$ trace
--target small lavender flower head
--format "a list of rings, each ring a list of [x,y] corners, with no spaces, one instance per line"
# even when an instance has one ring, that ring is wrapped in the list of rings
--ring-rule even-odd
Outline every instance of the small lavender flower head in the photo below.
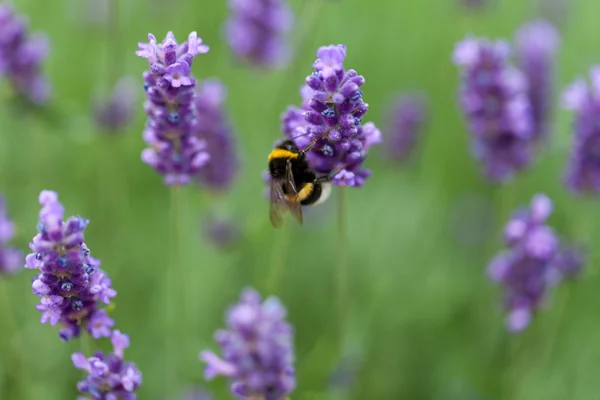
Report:
[[[93,115],[96,125],[104,131],[114,133],[121,131],[131,122],[133,115],[133,108],[137,99],[137,86],[134,80],[130,77],[122,77],[115,85],[112,92],[108,98],[102,100],[96,99],[93,106]]]
[[[28,26],[25,20],[15,14],[11,6],[3,2],[0,6],[0,76],[6,77],[11,83],[16,93],[25,97],[33,103],[43,105],[50,97],[50,86],[47,80],[41,73],[41,64],[47,56],[49,45],[48,39],[40,33],[29,35],[27,31]]]
[[[199,54],[207,53],[209,49],[197,36],[196,32],[192,32],[185,43],[178,44],[172,32],[168,32],[164,41],[159,44],[154,36],[149,34],[149,43],[139,43],[136,55],[148,60],[151,70],[144,72],[144,86],[146,93],[145,111],[148,117],[143,137],[149,147],[142,152],[142,160],[164,176],[165,185],[181,185],[189,183],[190,179],[207,163],[210,157],[206,151],[206,141],[196,138],[197,122],[194,102],[196,81],[192,75],[190,68],[195,57]]]
[[[114,323],[105,310],[101,308],[101,303],[108,305],[112,297],[116,296],[116,291],[111,288],[111,281],[101,269],[99,260],[92,258],[89,250],[84,241],[84,231],[89,221],[81,217],[71,217],[64,220],[64,207],[59,201],[56,193],[51,191],[41,191],[39,198],[42,208],[39,214],[38,234],[32,240],[30,247],[33,252],[26,256],[25,268],[38,270],[38,274],[32,284],[33,292],[42,298],[36,309],[42,313],[41,323],[60,324],[59,336],[65,341],[80,335],[82,328],[96,339],[109,336]]]
[[[558,31],[549,22],[542,20],[536,20],[524,24],[518,31],[515,38],[515,45],[519,68],[525,75],[528,82],[528,96],[530,101],[533,127],[533,138],[537,140],[547,136],[551,116],[550,114],[553,96],[554,69],[555,59],[560,43],[560,37]]]
[[[339,186],[361,187],[370,175],[370,171],[361,167],[371,146],[381,142],[381,133],[372,122],[361,123],[369,105],[363,102],[361,87],[366,80],[353,69],[345,70],[343,65],[346,55],[346,46],[342,45],[321,46],[316,54],[318,58],[313,65],[316,71],[306,78],[307,86],[302,88],[303,110],[291,106],[282,117],[282,128],[287,137],[293,139],[300,148],[304,148],[317,139],[316,145],[307,153],[307,160],[317,173],[324,175],[335,175],[332,182]]]
[[[575,118],[571,152],[565,178],[566,185],[575,193],[600,193],[600,127],[597,122],[600,117],[600,66],[592,68],[590,75],[591,85],[588,85],[584,78],[577,79],[565,92],[563,96],[563,104],[565,108],[574,112]]]
[[[282,400],[294,389],[296,383],[293,370],[292,327],[285,321],[286,311],[278,299],[271,297],[262,302],[259,294],[251,289],[246,289],[242,293],[239,303],[230,308],[227,315],[227,330],[218,330],[215,337],[222,350],[223,358],[210,351],[202,351],[199,358],[206,363],[205,375],[208,380],[220,375],[228,377],[233,381],[231,389],[234,394],[243,399]]]
[[[424,95],[401,95],[397,99],[393,106],[390,110],[389,115],[387,146],[390,158],[398,162],[404,162],[409,158],[418,142],[420,135],[425,123],[427,111],[426,110],[426,101]]]
[[[229,0],[231,15],[226,24],[226,38],[232,50],[237,56],[251,64],[260,67],[276,67],[283,66],[289,59],[288,47],[285,36],[291,29],[293,21],[293,16],[285,0]]]
[[[8,217],[4,200],[0,195],[0,275],[11,275],[17,272],[22,268],[23,262],[23,253],[16,249],[9,247],[9,243],[13,238],[15,234],[15,229],[13,221]]]
[[[224,105],[226,97],[226,90],[223,84],[217,79],[211,79],[203,82],[198,89],[195,100],[195,104],[197,119],[196,137],[206,143],[206,148],[211,157],[204,167],[198,171],[196,177],[203,184],[212,189],[221,190],[228,188],[236,175],[239,163],[237,157],[233,133]]]
[[[112,332],[111,339],[113,347],[113,352],[106,355],[99,351],[95,353],[92,357],[86,358],[85,355],[79,352],[72,354],[72,360],[75,367],[85,371],[88,375],[77,384],[77,389],[86,396],[79,398],[83,399],[104,400],[114,399],[115,400],[136,400],[136,391],[140,386],[142,382],[142,375],[134,363],[124,361],[124,350],[129,347],[129,336],[117,330]]]
[[[240,229],[233,219],[219,218],[212,216],[205,219],[202,227],[203,235],[207,241],[217,248],[222,249],[227,249],[232,247],[240,239],[241,235]]]
[[[535,311],[539,308],[546,296],[549,289],[565,278],[575,277],[581,269],[584,261],[583,254],[575,247],[562,243],[552,228],[548,226],[546,222],[552,211],[552,202],[548,197],[542,194],[534,196],[529,208],[517,210],[504,229],[504,238],[507,249],[495,257],[488,266],[488,272],[491,279],[504,286],[504,304],[508,313],[507,320],[507,326],[510,331],[520,331],[526,328],[529,324]]]
[[[507,181],[530,163],[533,150],[533,125],[530,104],[527,94],[527,81],[521,72],[509,64],[509,45],[503,41],[492,42],[486,39],[467,38],[457,44],[454,53],[454,62],[462,69],[462,82],[460,94],[460,103],[472,135],[472,150],[475,158],[482,163],[485,176],[492,181]]]

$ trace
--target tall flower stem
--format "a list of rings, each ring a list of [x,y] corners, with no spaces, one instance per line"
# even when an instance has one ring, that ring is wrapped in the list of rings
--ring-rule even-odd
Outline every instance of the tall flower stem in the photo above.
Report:
[[[338,243],[337,266],[336,276],[334,280],[336,283],[338,320],[339,330],[339,336],[338,338],[340,349],[343,345],[344,333],[346,321],[347,295],[348,287],[348,267],[347,246],[348,242],[347,235],[347,208],[344,189],[340,188],[338,195],[337,225],[338,237]]]
[[[291,234],[289,227],[286,227],[277,237],[274,247],[271,253],[268,272],[267,289],[268,293],[272,293],[280,287],[282,276],[283,268],[285,264],[285,258],[290,244]]]
[[[20,344],[19,327],[15,317],[11,304],[8,281],[0,279],[0,303],[2,320],[6,325],[3,329],[2,335],[5,339],[6,352],[10,355],[8,364],[11,365],[10,372],[6,375],[11,375],[5,382],[5,394],[7,399],[12,398],[22,398],[21,386],[22,372],[22,361],[20,355],[21,348]]]

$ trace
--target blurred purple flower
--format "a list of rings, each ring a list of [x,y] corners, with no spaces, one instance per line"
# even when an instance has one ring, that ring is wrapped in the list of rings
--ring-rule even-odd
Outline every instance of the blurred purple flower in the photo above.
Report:
[[[131,122],[133,115],[133,108],[137,99],[137,86],[134,79],[130,77],[123,77],[116,83],[110,96],[106,99],[95,99],[93,107],[93,112],[94,120],[97,126],[105,131],[115,133],[121,131]]]
[[[415,95],[400,95],[389,112],[388,119],[389,121],[388,126],[387,149],[391,159],[400,162],[405,162],[411,155],[418,141],[423,129],[427,115],[427,106],[425,96],[421,94]]]
[[[590,73],[591,87],[583,77],[578,79],[563,93],[563,104],[565,108],[573,111],[575,115],[574,128],[570,158],[565,177],[566,185],[576,193],[590,192],[595,193],[600,193],[600,126],[597,122],[600,117],[600,66],[592,68]]]
[[[533,127],[533,140],[540,140],[547,136],[551,118],[551,108],[554,90],[554,71],[555,57],[560,44],[560,37],[558,32],[549,22],[542,20],[536,20],[524,24],[518,31],[515,38],[515,45],[518,65],[528,81],[528,96],[530,101]]]
[[[227,315],[228,330],[218,330],[214,337],[222,349],[223,359],[210,351],[202,351],[199,358],[207,364],[204,377],[209,380],[220,375],[230,378],[233,382],[231,389],[234,394],[243,399],[282,400],[293,390],[296,384],[293,365],[292,328],[285,320],[286,310],[277,298],[271,297],[262,302],[259,294],[251,289],[245,289],[242,293],[239,303],[230,308]]]
[[[11,275],[21,270],[23,265],[23,253],[19,250],[9,247],[9,243],[13,238],[15,234],[15,229],[13,221],[8,218],[5,202],[3,198],[0,195],[0,275]]]
[[[65,341],[79,336],[82,328],[86,330],[95,338],[109,336],[114,322],[100,306],[100,302],[109,303],[110,299],[116,295],[116,291],[111,288],[111,282],[100,268],[99,260],[92,258],[89,250],[84,242],[84,231],[90,221],[80,217],[74,217],[64,220],[64,207],[58,200],[57,193],[50,191],[41,191],[39,198],[42,208],[39,214],[38,234],[34,237],[30,246],[32,253],[26,256],[24,268],[35,269],[39,272],[32,284],[33,293],[41,297],[41,301],[37,308],[42,314],[41,323],[60,324],[59,336]]]
[[[534,314],[544,300],[549,289],[563,279],[575,277],[581,269],[585,260],[582,252],[575,247],[562,243],[556,233],[545,223],[552,212],[552,201],[542,193],[533,197],[530,208],[517,210],[504,228],[504,238],[507,249],[495,257],[488,266],[488,272],[491,279],[504,286],[504,305],[508,312],[507,321],[507,328],[514,332],[523,330],[528,326]]]
[[[178,45],[172,32],[168,32],[164,41],[158,45],[155,37],[149,33],[149,43],[138,43],[139,49],[135,54],[148,60],[151,70],[143,73],[147,100],[145,104],[145,110],[148,117],[143,137],[149,147],[142,152],[142,160],[163,176],[166,185],[184,185],[208,163],[210,157],[206,150],[206,142],[196,137],[195,133],[198,128],[194,100],[196,95],[195,88],[196,82],[189,69],[196,55],[208,52],[209,48],[202,44],[202,39],[197,37],[196,32],[192,32],[185,43]]]
[[[482,162],[485,176],[492,181],[507,181],[530,163],[534,147],[533,136],[533,124],[530,104],[527,94],[527,80],[521,72],[509,64],[509,45],[503,41],[490,41],[486,39],[467,38],[457,44],[453,56],[455,64],[462,69],[462,82],[460,94],[460,103],[472,135],[472,149],[474,157]]]
[[[112,332],[111,339],[113,347],[113,352],[106,355],[99,351],[95,353],[92,357],[86,358],[84,354],[77,352],[72,354],[72,360],[75,367],[84,371],[89,375],[77,384],[77,388],[81,393],[90,396],[79,397],[82,399],[105,400],[134,400],[137,398],[135,392],[140,386],[142,382],[142,375],[135,364],[130,362],[125,362],[123,357],[125,349],[129,347],[129,336],[117,330]]]
[[[285,65],[290,57],[285,35],[291,30],[293,22],[293,16],[285,0],[229,0],[231,15],[226,24],[226,38],[231,48],[236,55],[253,65],[261,67],[279,67]]]
[[[183,400],[213,400],[214,398],[210,394],[210,393],[203,389],[194,387],[186,390],[183,394],[181,398]]]
[[[228,188],[236,175],[239,163],[236,152],[236,148],[232,129],[224,104],[226,97],[226,88],[218,79],[208,79],[201,83],[198,88],[195,100],[195,106],[197,122],[196,127],[196,137],[206,143],[206,150],[212,156],[203,168],[199,170],[196,176],[201,183],[212,189],[219,190]]]
[[[222,218],[208,217],[203,223],[202,229],[203,234],[207,241],[216,247],[222,249],[230,248],[232,246],[240,239],[241,233],[237,224],[233,220]]]
[[[41,73],[41,63],[47,56],[49,48],[49,40],[43,35],[38,33],[28,36],[28,25],[25,20],[15,14],[11,6],[3,2],[0,6],[0,76],[6,77],[11,83],[16,93],[24,96],[33,103],[43,105],[50,97],[50,86],[47,80]]]

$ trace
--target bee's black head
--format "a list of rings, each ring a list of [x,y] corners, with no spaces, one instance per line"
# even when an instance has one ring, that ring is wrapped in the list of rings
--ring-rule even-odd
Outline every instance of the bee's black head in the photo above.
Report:
[[[288,139],[282,142],[277,145],[277,148],[287,150],[293,153],[299,153],[299,150],[297,146],[293,140]]]

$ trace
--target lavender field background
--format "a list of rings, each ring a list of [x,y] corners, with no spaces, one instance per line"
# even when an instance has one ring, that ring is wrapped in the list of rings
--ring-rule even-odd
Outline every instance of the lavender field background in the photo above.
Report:
[[[111,14],[109,2],[74,0],[13,0],[16,11],[28,16],[32,30],[45,30],[52,43],[45,70],[53,86],[53,97],[46,110],[31,109],[11,101],[0,83],[0,190],[18,230],[13,244],[24,251],[36,231],[39,192],[44,189],[57,190],[68,214],[90,218],[85,241],[111,278],[118,293],[112,315],[132,341],[126,357],[137,364],[144,377],[139,399],[179,399],[179,391],[191,386],[207,388],[218,400],[231,398],[224,378],[205,383],[198,351],[217,348],[212,332],[224,326],[224,311],[247,285],[266,295],[277,295],[287,308],[294,329],[298,387],[289,397],[294,400],[381,399],[508,400],[597,399],[597,371],[600,366],[600,273],[596,245],[600,207],[595,196],[576,197],[565,189],[563,176],[572,136],[572,114],[559,109],[559,93],[572,81],[600,62],[599,4],[592,0],[580,0],[561,11],[557,1],[497,0],[477,10],[460,7],[453,0],[316,0],[290,1],[297,20],[292,32],[293,60],[286,68],[270,71],[252,69],[234,59],[221,33],[228,12],[225,2],[137,0],[120,1]],[[397,165],[385,159],[385,144],[374,148],[365,164],[374,172],[363,188],[345,188],[348,243],[340,250],[337,227],[338,187],[329,202],[306,211],[303,227],[289,219],[281,231],[271,228],[261,175],[274,142],[282,137],[279,118],[289,104],[300,104],[299,89],[310,72],[319,45],[346,43],[346,64],[367,78],[362,88],[370,115],[386,139],[386,111],[398,91],[421,90],[429,97],[429,118],[419,147],[410,164]],[[182,266],[177,266],[177,283],[187,294],[177,306],[177,327],[165,327],[166,303],[175,295],[164,283],[170,267],[170,193],[158,175],[140,160],[144,122],[142,73],[148,64],[134,54],[138,41],[145,41],[149,31],[162,39],[169,30],[182,39],[195,30],[212,49],[195,61],[192,69],[197,78],[219,77],[228,89],[227,105],[238,142],[241,169],[231,189],[219,194],[194,186],[184,188],[183,223],[178,227]],[[530,167],[508,184],[487,184],[469,153],[469,136],[458,105],[459,72],[450,59],[455,43],[469,34],[510,39],[521,24],[540,15],[555,23],[563,37],[558,59],[552,136]],[[499,288],[486,277],[486,263],[502,247],[501,230],[513,210],[544,191],[556,203],[550,225],[589,249],[588,260],[579,279],[556,287],[528,329],[519,334],[506,333]],[[80,338],[63,344],[54,327],[40,324],[31,287],[32,271],[26,270],[0,281],[0,393],[21,393],[21,399],[65,400],[77,397],[75,384],[83,374],[72,366],[70,355],[82,347]],[[121,134],[108,134],[95,127],[91,114],[93,94],[108,92],[117,78],[130,75],[139,82],[134,121]],[[227,250],[214,245],[202,233],[211,215],[233,222],[240,236]],[[348,301],[345,306],[346,326],[340,341],[336,303],[336,268],[343,250],[348,260]],[[178,392],[165,393],[165,340],[176,343],[176,364],[169,373]],[[108,339],[90,345],[109,349]]]

